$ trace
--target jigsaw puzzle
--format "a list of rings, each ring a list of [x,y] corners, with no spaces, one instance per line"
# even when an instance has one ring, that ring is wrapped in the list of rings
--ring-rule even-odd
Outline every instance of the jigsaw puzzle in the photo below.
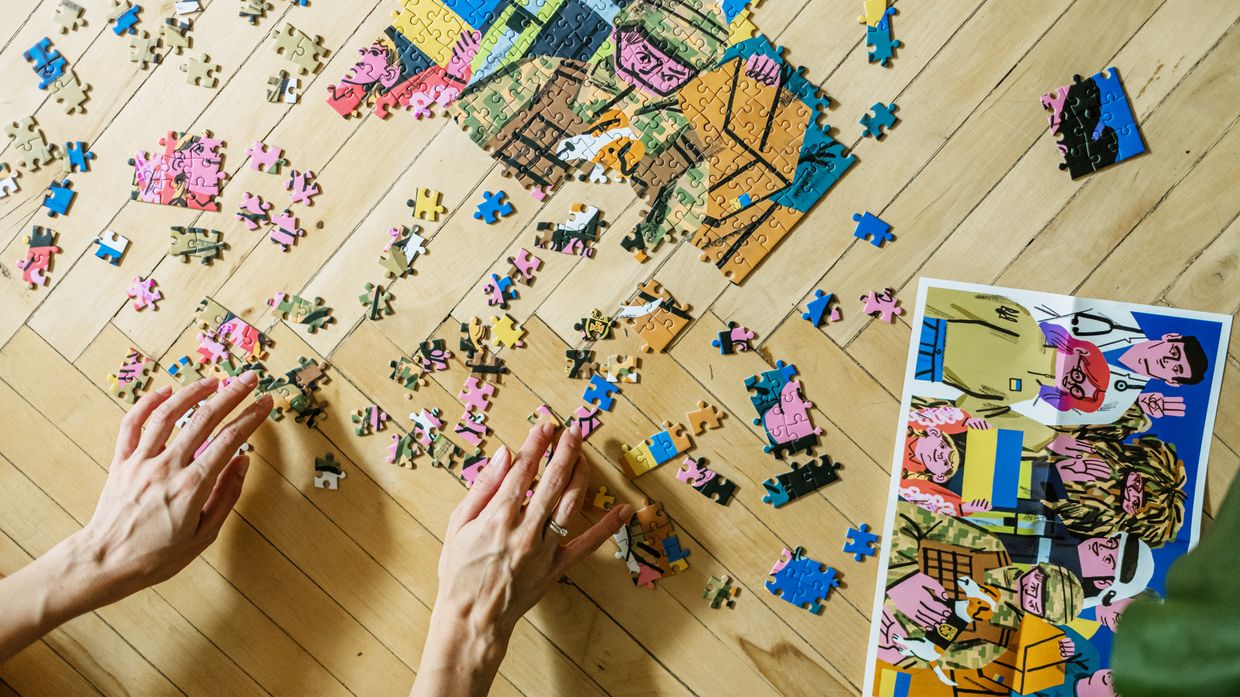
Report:
[[[312,198],[320,193],[318,185],[314,183],[315,175],[314,171],[300,171],[292,169],[284,187],[290,194],[290,203],[296,204],[313,205]]]
[[[276,39],[274,46],[275,53],[282,55],[288,60],[297,65],[301,73],[317,73],[329,53],[322,43],[322,37],[317,36],[311,37],[286,22],[279,30],[272,33],[272,37]]]
[[[223,142],[211,137],[209,132],[202,136],[183,134],[171,130],[160,142],[165,151],[153,155],[141,150],[128,163],[134,167],[133,191],[130,196],[133,200],[213,212],[220,210],[216,198],[220,192],[222,180],[227,176],[221,168],[222,156],[218,151]]]
[[[26,256],[16,262],[17,268],[23,271],[22,278],[32,289],[45,285],[48,280],[46,275],[51,269],[53,255],[63,251],[56,244],[56,231],[36,225],[32,227],[32,233],[23,239],[27,245]]]
[[[725,575],[721,577],[710,577],[707,585],[703,592],[703,598],[708,600],[712,609],[718,609],[725,606],[730,609],[735,607],[735,597],[740,593],[740,588],[732,585],[733,581],[730,576]]]
[[[689,314],[690,306],[678,303],[672,294],[660,285],[658,281],[651,279],[641,284],[635,293],[621,308],[617,316],[626,318],[633,322],[636,331],[644,342],[640,348],[643,352],[663,352],[677,336],[692,320]]]
[[[242,199],[239,209],[235,215],[237,219],[242,221],[249,230],[254,231],[266,224],[270,223],[270,216],[269,211],[273,205],[264,201],[261,196],[255,195],[248,192],[243,192]]]
[[[33,69],[40,80],[38,87],[44,90],[63,75],[67,65],[67,61],[57,50],[52,47],[50,39],[44,37],[29,49],[23,52],[23,56],[27,62],[31,63]]]
[[[682,233],[733,282],[740,283],[855,161],[821,121],[829,100],[753,24],[743,4],[692,0],[638,0],[626,3],[569,1],[540,7],[537,13],[517,3],[404,2],[389,27],[359,53],[359,58],[338,83],[329,87],[327,102],[344,117],[368,107],[381,117],[392,108],[409,107],[420,117],[438,103],[525,188],[548,193],[576,174],[593,182],[623,180],[647,201],[648,209],[625,248],[642,257],[671,235]]]
[[[816,327],[820,326],[824,317],[833,322],[841,320],[841,312],[838,306],[834,295],[816,289],[814,292],[815,298],[808,303],[806,312],[802,314],[802,318]]]
[[[278,174],[281,166],[288,164],[288,160],[282,157],[283,149],[276,146],[268,145],[261,141],[255,140],[252,146],[246,150],[250,168],[256,171],[261,171],[270,174]]]
[[[592,257],[594,252],[593,245],[598,239],[600,229],[605,226],[601,219],[601,213],[597,207],[579,203],[574,203],[571,208],[569,216],[564,223],[539,222],[536,227],[540,234],[535,238],[535,245],[539,248],[582,257]]]
[[[792,463],[790,471],[780,474],[776,477],[763,481],[763,487],[767,492],[762,501],[778,508],[797,498],[804,496],[818,489],[838,481],[840,477],[837,471],[842,465],[831,460],[830,456],[822,455],[817,461],[812,460],[804,464]]]
[[[112,31],[117,36],[122,36],[127,33],[132,34],[137,32],[136,25],[138,21],[138,15],[142,8],[125,0],[112,0],[113,9],[107,16],[107,20],[113,23]]]
[[[893,322],[895,316],[903,314],[904,310],[899,305],[899,301],[895,296],[895,291],[889,287],[880,291],[872,291],[866,295],[860,297],[860,301],[864,304],[864,312],[872,317],[878,318],[887,323]]]
[[[64,152],[68,173],[90,171],[90,166],[89,161],[95,158],[95,153],[91,151],[85,142],[81,141],[71,141],[65,143],[65,148]]]
[[[96,246],[94,254],[97,258],[106,261],[115,266],[119,264],[130,243],[128,239],[110,230],[106,230],[96,237],[93,242]]]
[[[155,362],[143,356],[139,351],[131,348],[117,373],[107,376],[109,387],[109,393],[121,401],[132,405],[139,399],[139,394],[149,382],[151,372],[155,366]]]
[[[686,418],[694,435],[698,435],[709,429],[716,429],[721,427],[721,420],[727,414],[716,409],[703,401],[697,401],[697,409],[686,412]]]
[[[503,191],[494,192],[486,191],[482,202],[479,203],[473,217],[488,224],[494,224],[502,217],[506,217],[514,212],[514,206],[506,200],[507,194]]]
[[[300,95],[300,79],[290,76],[287,71],[281,70],[276,74],[268,78],[267,100],[272,103],[283,102],[289,104],[294,104],[298,102]]]
[[[415,190],[415,197],[407,200],[406,205],[413,209],[413,216],[433,222],[437,222],[440,216],[446,212],[446,208],[440,204],[442,197],[442,192],[420,187]]]
[[[590,383],[583,393],[582,398],[586,403],[593,404],[603,411],[609,411],[613,408],[615,399],[612,395],[619,391],[619,387],[608,381],[601,375],[596,373],[590,379]]]
[[[313,480],[315,488],[325,488],[331,490],[338,490],[339,480],[346,478],[347,474],[334,459],[334,454],[329,452],[325,457],[315,457],[315,476]]]
[[[876,247],[882,247],[884,243],[896,239],[890,232],[891,225],[868,212],[861,214],[853,213],[852,218],[857,224],[853,234],[855,238],[867,240]]]
[[[71,0],[60,0],[57,7],[54,19],[59,28],[59,32],[62,34],[77,30],[78,26],[88,24],[81,16],[83,12],[83,8],[79,5]]]
[[[41,165],[49,164],[57,158],[55,147],[48,144],[43,132],[36,124],[35,120],[31,115],[6,125],[5,130],[17,152],[17,157],[25,169],[32,171],[37,171]]]
[[[502,277],[495,274],[490,274],[489,279],[485,281],[481,289],[486,299],[487,304],[491,306],[497,306],[503,309],[507,309],[509,300],[514,300],[519,297],[513,279],[507,276]]]
[[[885,136],[887,130],[893,127],[900,119],[893,114],[898,108],[894,102],[885,105],[881,102],[877,102],[870,108],[871,114],[864,115],[859,122],[863,127],[862,137],[873,137],[877,140],[882,140]]]
[[[305,232],[299,225],[297,218],[288,208],[277,215],[272,215],[268,218],[271,225],[268,231],[270,241],[280,247],[282,251],[288,251]]]
[[[221,241],[221,235],[219,231],[196,227],[171,226],[171,243],[169,255],[180,258],[183,263],[188,263],[191,258],[197,258],[202,265],[210,265],[212,260],[219,257],[221,250],[225,248],[225,243]]]
[[[355,434],[360,437],[385,430],[387,422],[389,418],[388,414],[375,404],[369,404],[351,414],[351,420],[354,425]]]
[[[598,364],[593,361],[594,351],[587,349],[566,349],[565,354],[565,375],[571,379],[589,379],[598,368]]]
[[[194,314],[196,327],[217,334],[227,345],[228,353],[237,358],[243,363],[251,363],[266,357],[268,347],[272,342],[267,336],[232,312],[209,297],[205,297],[199,304]]]
[[[873,545],[878,539],[877,535],[870,532],[870,525],[863,523],[856,527],[850,527],[847,532],[847,541],[843,546],[842,551],[848,554],[853,554],[855,561],[860,562],[867,556],[874,556],[877,552]]]
[[[750,343],[756,336],[754,332],[729,320],[727,329],[719,332],[716,339],[712,340],[711,345],[719,349],[721,355],[730,355],[738,351],[747,351],[750,347]]]
[[[1073,84],[1061,87],[1041,98],[1041,105],[1051,113],[1048,117],[1051,133],[1061,137],[1057,144],[1064,160],[1059,166],[1061,170],[1067,170],[1074,179],[1143,153],[1145,146],[1117,69],[1109,67],[1083,80],[1079,75],[1073,76]]]
[[[798,547],[794,550],[783,549],[781,557],[772,568],[770,574],[772,578],[766,582],[765,586],[770,593],[813,614],[820,614],[825,607],[821,604],[829,598],[831,590],[840,584],[836,569],[804,556],[803,547]]]
[[[324,305],[324,299],[316,296],[312,301],[283,292],[278,292],[274,297],[267,300],[267,304],[272,308],[271,314],[294,324],[303,325],[309,333],[314,333],[319,329],[334,321],[331,308]]]
[[[422,227],[415,225],[411,228],[402,225],[389,228],[388,233],[389,239],[379,260],[380,265],[389,279],[399,278],[414,273],[413,264],[417,257],[426,253],[426,238],[421,235]]]
[[[373,321],[381,320],[385,315],[390,315],[394,313],[391,303],[394,297],[382,284],[366,283],[364,287],[364,292],[358,296],[358,301],[367,309],[365,317]]]
[[[597,308],[591,311],[591,316],[582,318],[579,322],[574,324],[574,328],[581,333],[583,341],[592,343],[609,338],[612,330],[614,318],[608,315],[603,315],[601,311]]]
[[[686,431],[683,424],[664,421],[662,430],[654,434],[636,446],[619,445],[622,452],[621,465],[627,478],[633,479],[664,464],[692,447],[692,439]],[[599,407],[604,408],[600,402]]]
[[[763,449],[778,458],[797,452],[811,454],[818,441],[821,429],[815,428],[810,419],[809,409],[814,405],[801,395],[800,383],[792,379],[796,372],[796,367],[777,360],[775,369],[745,379],[745,386],[752,393],[750,399],[758,415],[753,424],[762,426],[769,442]]]
[[[76,192],[72,188],[71,180],[64,179],[59,182],[54,181],[49,184],[47,192],[42,203],[47,212],[47,216],[54,218],[60,215],[66,215],[76,196]]]
[[[867,54],[867,60],[871,63],[877,62],[883,67],[888,67],[894,55],[894,50],[902,46],[902,41],[892,38],[891,17],[895,12],[895,8],[887,8],[878,22],[873,25],[866,24],[866,45],[872,49]]]
[[[135,311],[140,311],[148,307],[158,310],[156,303],[163,298],[161,291],[155,289],[156,281],[152,278],[142,279],[141,276],[135,276],[133,282],[127,291],[127,297],[133,300],[133,307]],[[175,378],[176,373],[171,373]]]
[[[608,495],[608,487],[604,485],[600,485],[597,491],[593,496],[592,501],[592,506],[597,509],[608,511],[614,508],[615,496]]]
[[[200,58],[191,58],[180,65],[180,70],[186,73],[186,82],[202,87],[213,88],[217,85],[218,81],[214,74],[221,66],[210,62],[210,56],[204,53]]]
[[[614,556],[624,562],[635,585],[654,590],[654,584],[659,578],[686,570],[689,566],[685,560],[689,553],[680,547],[672,522],[659,503],[651,503],[635,511],[628,523],[611,537],[619,549]]]
[[[705,459],[686,456],[676,474],[678,480],[687,483],[704,496],[721,505],[727,505],[734,493],[737,485],[733,482],[721,477],[714,470],[704,466]]]
[[[412,469],[414,465],[414,459],[423,452],[412,434],[402,434],[398,433],[391,436],[391,443],[386,450],[385,461],[391,464],[395,464],[400,467]]]
[[[497,348],[501,347],[518,348],[525,346],[522,340],[527,331],[515,324],[509,315],[505,314],[501,317],[495,316],[490,317],[490,332],[493,344]]]
[[[61,78],[51,85],[49,91],[66,114],[74,114],[80,110],[85,111],[83,106],[88,97],[87,93],[90,89],[89,85],[82,83],[70,67],[64,73]]]

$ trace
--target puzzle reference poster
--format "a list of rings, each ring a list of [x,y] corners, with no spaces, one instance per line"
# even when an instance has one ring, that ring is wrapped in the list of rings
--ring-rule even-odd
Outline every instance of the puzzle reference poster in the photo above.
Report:
[[[925,279],[920,284],[903,394],[873,616],[865,684],[870,697],[982,695],[1060,697],[1112,697],[1109,653],[1121,614],[1134,597],[1162,595],[1168,566],[1197,542],[1209,449],[1230,329],[1228,316]]]

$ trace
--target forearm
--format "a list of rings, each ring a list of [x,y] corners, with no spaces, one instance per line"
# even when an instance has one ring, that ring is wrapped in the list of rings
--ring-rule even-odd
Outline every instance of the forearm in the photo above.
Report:
[[[6,660],[61,624],[98,606],[100,595],[97,591],[98,562],[86,549],[85,537],[79,533],[66,539],[37,559],[10,576],[0,580],[0,662]]]
[[[472,620],[467,612],[455,612],[446,608],[445,603],[437,603],[431,618],[431,623],[412,692],[410,697],[473,697],[487,695],[507,649],[510,632],[491,623]]]

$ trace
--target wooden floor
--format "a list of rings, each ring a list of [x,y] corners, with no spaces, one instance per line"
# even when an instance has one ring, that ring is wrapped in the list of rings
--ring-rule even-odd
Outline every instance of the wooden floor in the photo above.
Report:
[[[245,493],[217,544],[175,579],[68,624],[0,668],[0,694],[400,695],[411,685],[437,586],[436,565],[447,516],[465,491],[451,475],[423,464],[411,472],[383,462],[388,434],[355,437],[347,414],[371,400],[402,417],[412,408],[439,406],[454,420],[465,368],[456,362],[410,402],[387,376],[388,361],[434,334],[455,345],[457,321],[489,314],[478,283],[533,237],[534,222],[561,220],[576,200],[599,205],[611,225],[592,261],[544,251],[545,267],[511,311],[529,330],[526,349],[504,353],[513,372],[499,387],[490,413],[491,445],[518,442],[530,410],[544,401],[563,414],[578,405],[583,384],[562,376],[563,350],[575,341],[574,322],[595,307],[612,307],[652,274],[693,308],[694,322],[668,353],[651,357],[587,447],[601,483],[629,502],[662,500],[679,529],[692,567],[649,591],[637,588],[605,547],[522,621],[494,691],[506,695],[842,695],[860,692],[877,563],[856,563],[839,550],[847,523],[881,522],[910,327],[865,318],[854,297],[890,285],[910,302],[919,275],[1231,313],[1240,305],[1240,70],[1240,4],[1228,0],[1000,1],[903,2],[893,28],[904,44],[890,70],[866,64],[858,0],[772,0],[756,10],[757,23],[836,100],[830,119],[861,160],[741,287],[732,286],[688,244],[667,245],[641,266],[617,245],[644,208],[626,187],[575,184],[541,204],[524,195],[448,118],[340,119],[323,102],[325,90],[390,19],[394,0],[313,0],[306,9],[283,2],[256,28],[238,19],[234,0],[209,0],[192,33],[195,49],[223,66],[217,90],[186,85],[177,55],[145,72],[129,62],[126,43],[104,26],[109,0],[83,0],[89,25],[65,36],[54,32],[54,0],[4,0],[0,59],[0,122],[34,114],[51,141],[87,140],[98,155],[91,172],[72,177],[79,196],[70,216],[51,221],[63,247],[46,288],[28,291],[11,267],[32,224],[49,224],[38,203],[56,168],[22,173],[20,194],[1,200],[0,371],[0,573],[11,573],[90,519],[124,407],[108,396],[106,381],[131,345],[162,360],[184,354],[193,340],[192,311],[205,294],[267,328],[277,344],[266,364],[282,371],[304,354],[329,361],[328,416],[314,431],[288,421],[260,429]],[[842,480],[823,494],[776,511],[761,503],[761,482],[782,468],[762,450],[742,380],[778,358],[796,363],[828,453],[846,464]],[[1037,98],[1048,90],[1108,65],[1119,66],[1150,153],[1074,183],[1055,167],[1059,158]],[[223,214],[205,214],[129,201],[129,158],[171,130],[210,131],[227,142]],[[740,486],[732,505],[717,507],[674,478],[671,466],[627,484],[615,465],[620,443],[636,443],[701,399],[728,409],[725,427],[697,439],[696,452]],[[246,168],[244,150],[256,137],[281,146],[299,167],[317,170],[323,193],[301,216],[308,235],[287,255],[231,219],[243,191],[282,201],[281,179]],[[376,271],[375,258],[389,225],[411,222],[405,201],[419,185],[441,189],[449,214],[429,228],[429,252],[394,289],[396,315],[365,323],[355,296]],[[842,569],[844,584],[817,618],[766,593],[765,573],[784,545],[805,545],[810,555]],[[265,102],[266,77],[288,66],[265,36],[285,18],[324,38],[334,55],[293,107]],[[1234,335],[1210,465],[1207,509],[1212,511],[1240,462],[1240,341]],[[47,34],[92,89],[87,113],[68,116],[38,89],[21,52]],[[230,249],[210,268],[166,258],[168,227],[196,221],[224,231]],[[326,298],[338,322],[311,336],[270,318],[264,300],[281,290]],[[901,122],[882,143],[858,138],[857,118],[879,100],[899,102]],[[843,297],[844,320],[819,331],[798,316],[815,287]],[[881,250],[852,238],[850,213],[867,209],[892,223],[898,240]],[[729,319],[757,330],[763,351],[723,357],[709,343]],[[509,189],[518,211],[492,227],[471,219],[482,190]],[[166,296],[157,312],[135,313],[124,296],[133,275],[150,273]],[[106,227],[134,240],[119,269],[92,258],[89,241]],[[735,610],[711,610],[700,595],[708,577],[726,573],[743,587]],[[312,487],[312,459],[331,451],[349,473],[336,493]],[[144,6],[141,28],[153,31],[172,1]],[[598,346],[604,353],[630,353],[635,335]]]

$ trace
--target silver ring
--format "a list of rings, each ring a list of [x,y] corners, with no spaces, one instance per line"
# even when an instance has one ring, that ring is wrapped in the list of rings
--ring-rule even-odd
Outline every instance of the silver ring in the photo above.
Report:
[[[568,534],[568,529],[558,524],[553,520],[548,520],[548,526],[551,530],[557,534],[562,537],[566,537]]]

